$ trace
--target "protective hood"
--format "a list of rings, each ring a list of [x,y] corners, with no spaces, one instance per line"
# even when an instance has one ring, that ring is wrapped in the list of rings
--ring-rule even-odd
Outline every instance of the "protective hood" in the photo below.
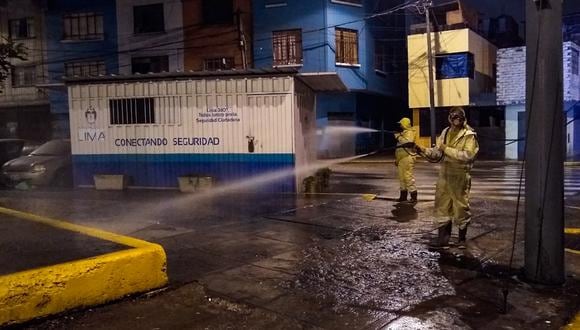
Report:
[[[399,121],[399,123],[403,129],[410,129],[412,128],[411,121],[409,118],[405,117]]]

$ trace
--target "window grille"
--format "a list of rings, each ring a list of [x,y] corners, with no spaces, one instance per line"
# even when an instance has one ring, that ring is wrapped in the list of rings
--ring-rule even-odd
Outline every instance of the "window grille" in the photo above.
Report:
[[[66,14],[63,18],[63,22],[64,40],[96,40],[104,38],[103,25],[103,15],[95,12],[84,12],[82,13],[74,13]]]
[[[343,64],[359,64],[358,57],[358,38],[357,31],[348,29],[336,28],[336,63]]]
[[[181,97],[175,96],[168,96],[167,97],[141,98],[109,99],[110,115],[110,121],[111,125],[153,124],[170,125],[181,124],[181,114],[183,106]]]
[[[91,62],[73,62],[65,63],[65,75],[68,77],[76,77],[74,76],[82,77],[86,77],[104,75],[106,74],[106,69],[104,61],[93,61]]]
[[[205,59],[204,62],[204,70],[209,71],[229,70],[233,68],[234,66],[234,59],[231,57],[222,57],[220,58],[215,58]]]
[[[168,56],[151,56],[147,57],[136,57],[132,58],[132,73],[142,73],[140,74],[165,72],[169,71],[169,65]]]
[[[129,98],[127,99],[113,99],[109,100],[110,118],[111,125],[149,124],[155,124],[155,103],[153,98]]]
[[[303,63],[302,44],[302,33],[300,29],[293,30],[277,31],[273,32],[273,66],[288,65],[300,65]]]
[[[31,87],[35,85],[36,77],[36,66],[20,66],[18,67],[13,67],[11,71],[11,79],[12,87],[16,88],[25,87]]]
[[[9,21],[9,34],[11,39],[17,39],[34,38],[35,36],[34,22],[33,18],[23,18],[19,19],[14,19]]]

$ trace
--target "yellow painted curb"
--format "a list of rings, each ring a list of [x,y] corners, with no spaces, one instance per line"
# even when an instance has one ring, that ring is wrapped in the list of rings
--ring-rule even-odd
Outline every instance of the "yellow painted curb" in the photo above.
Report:
[[[580,234],[580,228],[565,228],[565,234],[569,234],[578,235]]]
[[[575,318],[563,329],[566,330],[580,330],[580,313],[575,316]]]
[[[166,285],[168,279],[166,273],[166,256],[162,247],[156,244],[100,230],[77,225],[24,212],[0,207],[0,213],[105,240],[127,246],[128,249],[80,260],[0,276],[0,325],[19,323],[39,317],[58,313],[70,309],[101,304],[134,293],[143,292]]]

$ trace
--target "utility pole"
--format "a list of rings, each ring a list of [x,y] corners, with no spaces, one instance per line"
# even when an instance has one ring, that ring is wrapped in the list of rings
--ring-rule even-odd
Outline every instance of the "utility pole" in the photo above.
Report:
[[[436,123],[434,101],[435,96],[434,93],[433,61],[432,48],[431,32],[430,13],[430,8],[432,4],[430,0],[424,0],[423,6],[425,13],[426,23],[427,45],[428,76],[429,91],[430,119],[430,140],[431,146],[435,146],[436,142]]]
[[[246,49],[246,45],[245,34],[243,29],[242,14],[240,9],[238,8],[236,11],[237,26],[238,34],[239,45],[241,53],[242,62],[242,66],[245,71],[247,68]]]
[[[525,258],[524,275],[528,281],[549,285],[558,285],[565,282],[564,250],[564,171],[563,164],[564,158],[563,81],[562,21],[562,0],[526,0],[527,83],[526,110],[529,122],[527,131],[525,163],[526,192],[525,209]]]

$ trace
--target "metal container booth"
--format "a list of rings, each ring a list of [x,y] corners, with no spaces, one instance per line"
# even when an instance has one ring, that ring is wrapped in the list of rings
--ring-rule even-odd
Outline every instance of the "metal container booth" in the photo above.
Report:
[[[219,73],[173,73],[126,76],[109,76],[90,79],[68,79],[70,120],[75,186],[93,186],[93,176],[107,174],[124,175],[129,178],[129,185],[135,187],[176,188],[179,176],[211,176],[221,184],[271,172],[301,168],[316,160],[315,97],[316,84],[323,86],[332,82],[341,89],[345,86],[335,77],[300,76],[295,72],[230,71]],[[308,173],[295,172],[291,175],[255,188],[261,191],[296,191],[301,189],[301,182]]]

